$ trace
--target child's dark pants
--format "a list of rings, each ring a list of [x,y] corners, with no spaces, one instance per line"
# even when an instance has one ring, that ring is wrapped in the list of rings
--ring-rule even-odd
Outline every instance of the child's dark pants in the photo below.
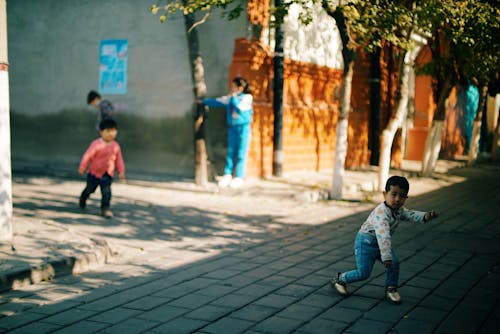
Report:
[[[112,195],[111,190],[111,186],[113,179],[111,176],[106,173],[100,178],[98,178],[91,174],[87,174],[87,182],[86,187],[83,191],[80,198],[85,201],[89,198],[90,194],[94,193],[97,187],[100,186],[102,196],[101,201],[101,208],[106,209],[110,207],[111,195]]]

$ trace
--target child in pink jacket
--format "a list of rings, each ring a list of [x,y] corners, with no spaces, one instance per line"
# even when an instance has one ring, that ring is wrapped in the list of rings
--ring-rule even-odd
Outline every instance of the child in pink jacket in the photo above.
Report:
[[[100,138],[93,141],[83,156],[78,169],[79,174],[82,175],[87,171],[87,183],[85,188],[80,195],[79,204],[80,208],[85,209],[87,198],[95,191],[98,186],[100,186],[102,196],[101,201],[101,214],[106,218],[110,218],[114,216],[110,209],[111,193],[111,185],[113,180],[115,168],[121,180],[125,178],[125,168],[120,147],[116,140],[117,132],[117,123],[113,120],[108,118],[100,122],[99,127]]]

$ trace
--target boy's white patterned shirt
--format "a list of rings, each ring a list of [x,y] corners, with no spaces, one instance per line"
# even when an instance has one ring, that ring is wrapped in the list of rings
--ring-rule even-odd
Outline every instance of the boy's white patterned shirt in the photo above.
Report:
[[[375,236],[379,247],[382,261],[392,260],[391,251],[391,236],[401,221],[408,221],[418,223],[425,223],[424,219],[426,212],[410,210],[404,207],[394,210],[392,209],[383,202],[376,207],[370,214],[366,221],[362,225],[359,232],[371,234]]]

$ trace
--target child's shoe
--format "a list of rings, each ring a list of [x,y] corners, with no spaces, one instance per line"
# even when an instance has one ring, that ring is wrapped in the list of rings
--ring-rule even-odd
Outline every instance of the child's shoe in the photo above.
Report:
[[[349,294],[348,289],[347,291],[346,283],[342,282],[340,279],[340,277],[341,273],[339,272],[335,278],[331,281],[331,287],[337,290],[338,293],[343,296],[348,296]]]
[[[233,179],[232,179],[230,183],[230,187],[234,189],[234,188],[238,188],[242,187],[244,182],[242,178],[237,177]]]
[[[80,195],[79,202],[79,206],[81,209],[85,209],[86,205],[86,199],[81,196]]]
[[[388,286],[386,290],[386,295],[387,297],[392,303],[399,304],[401,303],[401,297],[397,290],[397,287],[395,286]]]
[[[113,215],[112,211],[108,208],[104,208],[100,210],[102,211],[101,212],[102,216],[108,219],[113,217]]]
[[[231,182],[232,178],[232,176],[228,174],[224,174],[219,180],[218,183],[219,187],[224,188],[229,186]]]

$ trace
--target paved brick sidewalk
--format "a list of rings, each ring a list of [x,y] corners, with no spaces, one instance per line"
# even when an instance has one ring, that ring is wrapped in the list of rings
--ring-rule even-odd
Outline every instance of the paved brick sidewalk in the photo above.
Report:
[[[22,333],[66,332],[71,333],[141,333],[387,333],[493,333],[500,321],[499,293],[500,226],[496,217],[496,196],[500,183],[500,168],[496,165],[484,165],[479,168],[457,170],[454,175],[433,180],[434,191],[424,195],[418,193],[430,184],[420,184],[410,190],[409,205],[424,209],[436,208],[442,215],[438,220],[423,226],[401,226],[395,237],[396,248],[402,263],[401,290],[405,302],[399,306],[389,304],[383,297],[383,268],[378,265],[371,279],[350,287],[355,291],[353,296],[343,300],[330,289],[329,282],[333,273],[353,267],[352,244],[355,232],[373,203],[298,203],[287,195],[280,198],[262,195],[257,198],[251,194],[217,194],[218,201],[210,201],[214,194],[186,192],[165,199],[161,190],[136,186],[134,197],[117,197],[117,219],[110,221],[67,209],[73,198],[64,201],[64,188],[70,194],[82,184],[63,182],[62,199],[35,187],[17,213],[24,217],[48,218],[55,208],[48,209],[39,203],[57,203],[67,213],[54,220],[72,232],[85,233],[85,223],[94,237],[106,240],[112,249],[127,256],[114,258],[111,263],[80,275],[57,278],[52,282],[36,284],[3,294],[0,300],[0,329],[5,332]]]

